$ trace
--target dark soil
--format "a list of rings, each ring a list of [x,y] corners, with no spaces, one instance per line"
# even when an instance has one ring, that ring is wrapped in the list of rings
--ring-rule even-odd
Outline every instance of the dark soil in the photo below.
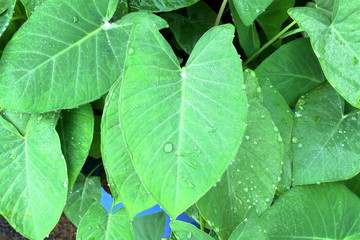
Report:
[[[49,235],[50,236],[44,239],[48,240],[75,240],[76,238],[76,227],[69,221],[65,215],[62,215],[59,222],[54,229]],[[0,218],[0,240],[25,240],[28,239],[24,237],[15,231],[1,215]]]

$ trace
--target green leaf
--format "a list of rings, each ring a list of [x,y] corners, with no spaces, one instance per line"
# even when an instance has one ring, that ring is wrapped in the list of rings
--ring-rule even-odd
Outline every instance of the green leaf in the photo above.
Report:
[[[248,217],[244,219],[244,221],[239,224],[233,232],[229,238],[229,240],[247,240],[251,239],[262,240],[268,240],[268,238],[259,220],[260,220],[259,217],[256,212],[254,208],[249,211]]]
[[[356,39],[360,39],[360,27],[358,23],[360,18],[360,1],[353,0],[349,1],[345,1],[335,0],[331,19],[329,19],[327,14],[321,9],[305,7],[301,8],[294,8],[289,10],[289,14],[299,25],[299,26],[309,34],[313,49],[318,58],[325,75],[334,88],[350,103],[360,109],[360,45]]]
[[[177,42],[180,46],[186,53],[190,54],[195,45],[202,35],[209,29],[213,26],[216,18],[216,14],[206,3],[202,2],[198,2],[198,3],[186,9],[187,11],[187,17],[176,13],[165,13],[161,15],[169,24],[170,28],[174,35]]]
[[[326,80],[317,59],[312,50],[309,41],[306,39],[298,39],[284,45],[261,63],[255,70],[260,82],[264,79],[269,79],[273,86],[279,91],[290,106],[294,106],[298,98],[321,83]]]
[[[359,197],[360,197],[360,174],[357,174],[356,176],[351,179],[350,179],[347,181],[345,181],[345,185],[353,192]]]
[[[277,190],[282,193],[286,191],[290,188],[292,181],[292,152],[291,154],[292,131],[294,119],[294,115],[284,99],[278,91],[273,87],[268,79],[262,79],[259,83],[262,89],[263,103],[264,107],[268,110],[271,115],[271,117],[278,129],[284,144],[284,151],[283,164],[281,178],[280,182],[278,184]]]
[[[230,0],[234,6],[237,12],[243,23],[247,26],[251,25],[258,16],[264,12],[267,7],[271,4],[273,0]]]
[[[136,217],[134,218],[132,224],[134,229],[135,235],[135,239],[140,240],[157,240],[161,239],[164,233],[164,229],[166,221],[166,214],[162,211],[157,213]]]
[[[92,140],[94,127],[94,117],[93,112],[91,106],[88,104],[75,109],[62,111],[60,118],[58,122],[57,129],[60,139],[62,148],[62,152],[64,155],[66,160],[68,173],[69,187],[71,190],[87,158]]]
[[[360,238],[360,226],[358,223],[360,220],[360,199],[345,187],[341,184],[332,183],[334,184],[326,184],[307,186],[299,186],[294,188],[282,195],[278,201],[261,217],[262,223],[270,240],[287,239],[331,239],[354,240]]]
[[[174,220],[176,221],[171,221],[170,225],[177,239],[181,240],[185,239],[194,240],[214,240],[214,238],[197,228],[193,225],[185,222]]]
[[[223,239],[228,239],[233,231],[246,216],[250,207],[255,206],[258,212],[261,213],[271,204],[280,175],[281,169],[281,162],[283,158],[283,144],[277,128],[274,124],[269,113],[263,105],[261,95],[261,89],[258,84],[253,72],[245,71],[245,79],[249,109],[247,123],[248,124],[243,141],[234,160],[218,183],[203,197],[196,203],[202,216],[206,219],[213,229],[217,229],[218,235]]]
[[[352,177],[360,172],[360,145],[355,143],[360,142],[360,133],[358,130],[360,126],[360,110],[354,111],[344,115],[344,99],[329,85],[322,85],[301,98],[296,105],[296,115],[293,132],[293,145],[292,149],[294,158],[294,185],[344,180]]]
[[[176,0],[160,0],[162,1],[156,0],[128,0],[129,6],[134,9],[147,11],[154,12],[165,12],[190,6],[190,5],[194,4],[200,0],[184,0],[180,1]]]
[[[102,117],[98,115],[94,115],[94,129],[92,139],[91,148],[90,146],[89,156],[90,156],[96,159],[100,159],[102,157],[101,150],[101,128],[100,130],[101,123],[101,119]]]
[[[1,184],[0,189],[0,214],[19,232],[24,236],[33,239],[42,239],[49,234],[59,220],[66,201],[67,187],[68,183],[67,179],[65,159],[61,152],[60,140],[55,130],[56,122],[58,118],[57,114],[50,113],[43,115],[34,115],[26,117],[19,117],[18,120],[24,119],[25,123],[13,125],[13,124],[0,115],[0,180]],[[22,128],[19,132],[17,127]]]
[[[119,116],[120,108],[119,95],[122,82],[117,81],[111,89],[106,99],[105,107],[102,120],[101,130],[103,161],[106,172],[107,178],[115,203],[122,202],[126,208],[131,218],[138,213],[155,205],[156,203],[144,187],[132,164],[130,155],[124,140],[121,124],[121,117]]]
[[[0,64],[0,91],[8,93],[0,95],[0,105],[5,108],[28,112],[43,112],[60,109],[73,108],[101,97],[110,87],[120,75],[127,51],[127,43],[133,22],[137,19],[149,19],[156,18],[144,13],[132,14],[115,23],[105,22],[109,0],[96,1],[78,0],[49,0],[40,6],[37,10],[15,35],[4,50]]]
[[[264,13],[263,13],[257,18],[257,22],[259,23],[261,27],[264,31],[266,35],[268,40],[272,39],[273,37],[281,31],[282,25],[288,18],[287,10],[294,5],[295,1],[296,0],[274,0],[269,6]],[[280,41],[277,42],[279,48],[280,44]]]
[[[15,0],[2,0],[2,2],[0,4],[0,38],[10,23],[14,12],[14,9],[16,2]]]
[[[69,193],[65,207],[64,212],[70,221],[77,227],[78,227],[81,220],[86,213],[90,208],[92,204],[96,201],[101,201],[101,189],[100,178],[96,176],[92,177],[86,177],[80,173],[75,183],[74,187]]]
[[[234,28],[230,25],[224,25],[210,29],[199,41],[195,47],[185,67],[180,68],[177,59],[170,46],[153,25],[145,24],[136,25],[130,46],[131,52],[127,59],[127,68],[120,91],[120,111],[121,123],[125,141],[132,155],[132,162],[142,182],[156,200],[173,219],[188,208],[210,189],[213,184],[219,179],[236,154],[245,129],[246,109],[246,98],[243,88],[242,69],[241,62],[233,45]]]
[[[95,240],[134,240],[134,233],[128,216],[126,212],[125,208],[119,209],[113,213],[108,214],[104,207],[98,202],[94,202],[81,221],[78,228],[76,238],[78,240],[84,239]]]
[[[29,18],[30,17],[32,13],[36,10],[37,10],[38,7],[46,1],[48,0],[20,0],[24,7],[26,11],[26,14]]]
[[[232,1],[229,2],[230,6],[231,14],[234,24],[235,24],[237,33],[239,40],[240,45],[244,51],[247,57],[248,56],[249,57],[255,53],[260,47],[260,42],[258,34],[256,29],[256,25],[252,22],[251,25],[247,26],[244,24],[236,10]]]

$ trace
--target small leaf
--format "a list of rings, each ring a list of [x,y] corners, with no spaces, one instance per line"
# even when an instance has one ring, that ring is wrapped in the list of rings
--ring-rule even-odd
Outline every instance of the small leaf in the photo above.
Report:
[[[143,10],[153,12],[165,12],[175,10],[181,8],[187,7],[199,1],[200,0],[184,0],[180,1],[176,0],[164,0],[160,1],[156,0],[129,0],[129,6],[134,9],[141,10]]]
[[[26,117],[20,117],[18,120],[24,119],[25,124],[18,124],[14,125],[0,115],[0,179],[1,184],[0,189],[0,214],[5,217],[15,230],[19,232],[24,236],[33,239],[42,239],[49,234],[59,220],[65,204],[68,185],[65,160],[61,152],[60,140],[55,130],[56,122],[58,118],[58,114],[49,114],[39,115],[39,114]],[[19,132],[16,127],[21,128]]]
[[[197,228],[193,225],[185,222],[174,220],[176,221],[171,221],[170,225],[177,239],[182,240],[188,239],[189,240],[214,240],[214,238]]]
[[[134,233],[128,216],[124,207],[117,210],[113,213],[108,214],[104,207],[98,202],[94,202],[81,221],[77,230],[76,239],[80,240],[83,239],[110,240],[134,240]]]
[[[360,45],[353,39],[359,39],[360,35],[360,27],[358,23],[360,18],[360,1],[355,0],[345,1],[335,0],[332,14],[330,20],[329,14],[322,9],[306,7],[289,9],[289,14],[299,25],[304,30],[309,34],[313,49],[318,58],[325,75],[334,88],[351,104],[360,108]]]
[[[72,190],[70,192],[68,196],[64,212],[70,221],[77,227],[78,227],[81,220],[86,213],[90,208],[92,204],[96,201],[100,201],[101,197],[101,186],[99,177],[86,177],[82,174],[79,175]]]
[[[256,18],[265,11],[266,8],[271,4],[273,0],[230,0],[234,6],[243,23],[247,26],[251,25]]]
[[[68,175],[69,181],[69,187],[71,190],[84,164],[89,153],[90,146],[92,141],[94,125],[94,116],[90,105],[84,105],[76,109],[61,111],[61,116],[58,122],[57,129],[60,139],[62,147],[62,153],[64,154],[67,164]]]
[[[261,221],[268,235],[270,240],[287,239],[341,239],[354,240],[360,238],[360,226],[358,223],[360,220],[360,199],[345,187],[341,184],[333,183],[335,184],[326,184],[307,186],[299,186],[294,188],[282,195],[270,209],[261,217]]]
[[[210,189],[213,184],[219,179],[235,156],[245,128],[246,108],[246,97],[242,86],[243,82],[241,68],[241,62],[233,45],[234,28],[230,25],[223,25],[210,29],[198,42],[184,68],[180,68],[176,57],[171,48],[156,28],[148,24],[144,23],[135,26],[131,47],[132,51],[127,58],[127,70],[125,74],[120,92],[120,109],[119,116],[126,143],[132,156],[132,162],[142,182],[156,200],[173,219],[193,204]]]
[[[166,216],[165,212],[162,211],[157,213],[136,217],[134,218],[132,224],[134,229],[135,235],[135,239],[140,240],[157,240],[161,239],[164,233],[164,229],[166,221]]]
[[[312,50],[309,41],[306,39],[298,39],[284,45],[279,49],[263,61],[255,70],[260,82],[264,79],[269,79],[271,83],[282,95],[291,108],[294,106],[299,97],[306,93],[318,85],[326,80],[317,59]]]
[[[251,207],[255,206],[258,212],[261,213],[271,204],[279,178],[282,167],[281,162],[283,158],[283,141],[279,133],[278,129],[274,124],[269,113],[263,105],[261,94],[261,89],[258,84],[253,72],[247,70],[244,75],[245,79],[248,102],[249,106],[247,124],[244,138],[233,161],[223,176],[208,193],[196,203],[202,216],[206,219],[213,229],[217,229],[218,235],[223,239],[228,239],[231,234],[238,224],[243,221]]]
[[[294,160],[294,185],[344,180],[352,177],[360,172],[360,145],[355,143],[360,142],[360,110],[353,111],[347,114],[344,113],[344,99],[329,85],[322,85],[301,98],[299,100],[296,106],[295,122],[293,132],[293,144],[292,148]]]

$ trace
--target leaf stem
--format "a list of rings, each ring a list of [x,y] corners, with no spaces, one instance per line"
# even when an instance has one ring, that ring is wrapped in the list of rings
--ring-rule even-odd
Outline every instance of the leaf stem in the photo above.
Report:
[[[294,21],[288,25],[281,31],[266,43],[256,52],[251,56],[243,63],[243,67],[245,68],[249,63],[255,59],[267,48],[277,40],[284,34],[293,26],[297,23]]]
[[[95,166],[86,177],[87,178],[88,178],[101,166],[102,166],[103,163],[101,162]]]
[[[201,216],[203,215],[199,214],[200,218],[200,227],[201,231],[204,231],[205,227],[205,219]]]
[[[283,39],[290,36],[298,33],[303,32],[303,30],[299,28],[292,30],[287,32],[282,35],[279,39]]]
[[[218,26],[222,17],[222,16],[224,12],[224,10],[227,4],[228,0],[223,0],[223,1],[217,16],[215,22],[214,26]]]

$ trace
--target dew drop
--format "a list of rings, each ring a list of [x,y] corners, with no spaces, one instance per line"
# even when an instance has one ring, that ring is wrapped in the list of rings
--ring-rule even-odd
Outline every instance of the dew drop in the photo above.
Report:
[[[192,237],[192,233],[188,233],[187,236],[188,239],[191,239]]]
[[[278,137],[278,142],[282,142],[283,141],[280,135]]]
[[[270,200],[271,199],[267,198],[266,197],[265,202],[269,202]]]
[[[258,93],[261,93],[262,89],[260,87],[256,87],[258,88],[256,89]]]
[[[275,126],[274,125],[273,130],[276,132],[278,132],[278,128]]]
[[[180,74],[182,78],[185,78],[183,79],[187,78],[187,76],[186,72],[181,72]]]
[[[128,49],[128,54],[131,55],[134,53],[134,50],[131,48]]]
[[[248,190],[248,187],[246,187],[242,190],[244,190],[244,192],[248,192],[249,188]]]
[[[250,140],[252,138],[249,136],[245,136],[246,141],[247,140]]]
[[[63,185],[64,188],[67,188],[68,186],[67,182],[64,182]]]
[[[298,148],[302,148],[303,146],[303,144],[299,143],[298,146]]]
[[[298,143],[298,138],[296,137],[292,137],[292,143]]]
[[[173,147],[172,143],[169,142],[164,145],[164,150],[163,148],[164,152],[169,153],[173,151]]]
[[[79,20],[78,16],[74,15],[76,16],[73,16],[73,20],[72,18],[73,23],[75,23],[79,22]]]

